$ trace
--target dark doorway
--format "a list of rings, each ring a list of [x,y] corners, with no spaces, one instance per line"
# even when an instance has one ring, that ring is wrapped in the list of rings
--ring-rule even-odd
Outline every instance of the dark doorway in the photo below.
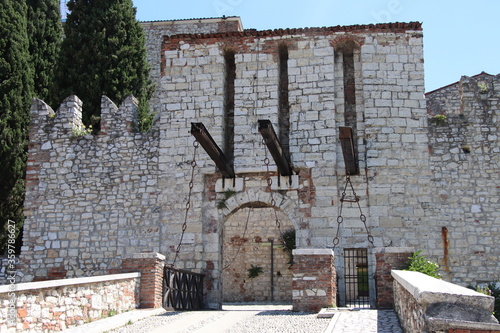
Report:
[[[346,306],[354,308],[369,308],[370,306],[369,284],[368,263],[368,253],[367,249],[344,249],[344,273]]]

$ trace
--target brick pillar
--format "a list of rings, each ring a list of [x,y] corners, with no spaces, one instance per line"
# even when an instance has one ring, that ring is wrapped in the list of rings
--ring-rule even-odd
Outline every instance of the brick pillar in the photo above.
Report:
[[[317,312],[322,308],[329,307],[336,305],[336,273],[334,263],[334,252],[330,249],[297,249],[293,251],[293,258],[294,262],[293,269],[293,280],[292,284],[293,296],[293,311]]]
[[[396,270],[407,269],[409,264],[409,257],[413,255],[414,251],[414,248],[398,247],[388,247],[384,248],[375,248],[376,266],[376,270],[377,308],[394,308],[393,287],[393,278],[391,275],[391,270],[396,269]]]
[[[140,308],[158,308],[162,307],[163,275],[163,271],[165,260],[165,256],[161,254],[152,252],[148,253],[139,253],[135,254],[130,258],[124,259],[122,263],[122,272],[141,272],[140,285],[140,289],[139,293],[140,297]]]

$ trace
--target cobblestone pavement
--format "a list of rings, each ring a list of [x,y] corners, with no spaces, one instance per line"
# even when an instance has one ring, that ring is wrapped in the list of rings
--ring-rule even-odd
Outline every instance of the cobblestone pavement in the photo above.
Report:
[[[403,333],[403,332],[396,314],[393,310],[379,310],[365,309],[367,310],[347,311],[339,311],[335,313],[328,331],[324,332],[345,333],[370,333],[374,332],[379,333]]]
[[[369,333],[374,332],[381,333],[402,333],[397,316],[393,310],[346,310],[334,311],[334,318],[319,318],[314,314],[292,312],[290,306],[268,305],[254,305],[246,306],[239,305],[235,306],[225,306],[223,311],[172,312],[168,312],[139,321],[133,324],[124,326],[108,333],[159,333],[163,332],[190,333],[253,333],[258,332],[323,333]]]

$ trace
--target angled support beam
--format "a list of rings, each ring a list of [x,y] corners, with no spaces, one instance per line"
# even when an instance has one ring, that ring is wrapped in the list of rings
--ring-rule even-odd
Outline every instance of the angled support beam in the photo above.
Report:
[[[233,166],[228,160],[219,147],[215,142],[203,124],[204,123],[191,123],[191,130],[190,132],[204,149],[210,157],[215,163],[217,167],[224,177],[229,178],[235,178],[235,174]]]
[[[265,143],[269,150],[277,166],[280,175],[285,176],[290,176],[293,174],[293,170],[290,161],[284,153],[278,138],[270,121],[268,120],[258,120],[259,125],[258,129],[263,138]]]
[[[343,154],[346,171],[346,175],[355,175],[359,174],[359,170],[354,149],[353,131],[351,127],[339,127],[339,137]]]

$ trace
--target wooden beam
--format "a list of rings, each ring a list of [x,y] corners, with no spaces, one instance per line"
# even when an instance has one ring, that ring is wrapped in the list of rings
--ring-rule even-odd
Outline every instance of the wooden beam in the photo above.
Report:
[[[212,138],[208,131],[202,123],[191,123],[191,130],[190,132],[204,149],[210,157],[215,163],[217,167],[224,177],[229,178],[235,178],[235,174],[233,166],[228,160],[222,151]]]
[[[280,175],[285,176],[290,176],[293,174],[293,170],[291,164],[289,160],[285,155],[282,148],[278,138],[270,121],[268,120],[258,120],[259,125],[258,129],[263,138],[265,143],[269,150],[277,166]]]
[[[339,137],[342,149],[346,171],[347,175],[355,175],[359,174],[359,170],[354,149],[353,132],[351,127],[339,127]]]

